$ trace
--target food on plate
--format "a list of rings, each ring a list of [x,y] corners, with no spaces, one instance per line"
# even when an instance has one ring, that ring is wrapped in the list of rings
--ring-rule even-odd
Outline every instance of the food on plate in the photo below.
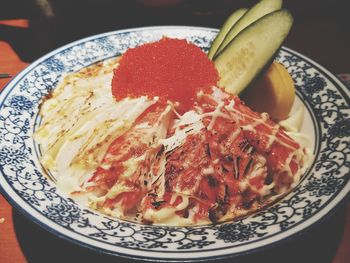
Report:
[[[247,27],[232,40],[223,51],[218,53],[214,60],[215,65],[220,75],[219,86],[224,87],[226,91],[232,94],[238,94],[244,90],[261,72],[273,59],[273,57],[280,47],[283,41],[289,32],[293,22],[291,14],[286,10],[279,10],[268,14],[259,19]]]
[[[213,58],[225,37],[232,27],[232,26],[236,24],[242,16],[246,13],[248,9],[244,8],[241,8],[232,13],[229,17],[225,22],[211,45],[210,49],[208,53],[208,57],[212,60]]]
[[[127,50],[120,58],[102,62],[75,73],[68,74],[55,90],[44,101],[41,108],[42,123],[35,135],[35,140],[39,143],[42,154],[42,166],[57,178],[57,186],[75,200],[108,215],[123,219],[149,224],[184,225],[196,225],[227,221],[260,209],[285,194],[297,184],[307,168],[308,158],[307,149],[289,136],[280,126],[272,121],[267,113],[253,112],[241,99],[225,90],[220,84],[220,71],[200,48],[184,40],[165,37],[158,41]]]
[[[282,120],[287,118],[291,110],[294,100],[294,84],[292,79],[286,69],[280,64],[276,62],[271,64],[275,55],[291,28],[293,21],[291,14],[286,10],[281,9],[282,5],[282,0],[262,0],[248,10],[243,8],[235,11],[226,21],[213,42],[208,54],[208,57],[214,61],[220,76],[220,86],[225,87],[226,91],[236,95],[245,92],[242,96],[246,104],[259,112],[265,112],[269,113],[271,117],[277,120]]]
[[[226,48],[231,41],[244,29],[264,16],[277,10],[281,9],[282,5],[282,0],[261,0],[247,11],[231,28],[223,40],[214,56],[215,57]],[[279,27],[277,24],[275,26]]]
[[[194,45],[190,45],[184,40],[164,38],[159,41],[154,43],[145,44],[135,49],[129,49],[123,56],[118,67],[114,70],[114,76],[112,82],[112,94],[118,100],[128,97],[136,98],[142,96],[158,97],[161,101],[166,102],[167,100],[182,102],[177,106],[185,109],[191,107],[195,101],[197,92],[201,90],[209,92],[212,86],[215,86],[219,78],[218,72],[206,55],[200,48]]]
[[[287,118],[292,108],[295,96],[295,89],[293,79],[283,65],[277,62],[273,62],[266,72],[259,78],[248,88],[242,93],[242,99],[254,110],[260,112],[266,112],[273,118],[279,120],[283,120]]]

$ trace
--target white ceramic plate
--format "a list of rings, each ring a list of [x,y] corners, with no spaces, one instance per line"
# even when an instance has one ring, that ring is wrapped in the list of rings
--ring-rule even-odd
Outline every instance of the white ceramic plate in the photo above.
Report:
[[[302,130],[312,139],[312,149],[315,155],[315,160],[299,185],[289,194],[279,202],[259,212],[234,222],[209,226],[193,227],[185,227],[145,226],[110,218],[80,206],[60,193],[52,182],[44,176],[39,161],[40,152],[32,137],[39,121],[38,108],[41,99],[55,87],[65,73],[79,70],[98,61],[104,60],[122,54],[128,48],[160,39],[164,35],[170,37],[185,38],[207,51],[218,30],[194,27],[171,27],[167,26],[122,30],[91,37],[67,45],[48,54],[32,64],[19,74],[5,87],[0,96],[0,184],[2,192],[12,205],[45,229],[65,239],[102,252],[132,258],[147,260],[167,260],[178,261],[216,259],[234,256],[253,251],[274,244],[306,229],[321,219],[337,206],[349,194],[350,184],[349,175],[350,131],[349,91],[335,76],[313,61],[287,48],[282,48],[277,59],[287,67],[296,84],[298,98],[296,103],[302,103],[307,108]]]

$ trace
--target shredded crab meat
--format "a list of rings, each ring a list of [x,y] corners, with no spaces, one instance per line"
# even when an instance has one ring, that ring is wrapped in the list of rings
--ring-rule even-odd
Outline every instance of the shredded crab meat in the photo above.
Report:
[[[91,206],[107,214],[129,219],[136,211],[142,215],[138,220],[148,223],[170,223],[176,218],[182,224],[199,224],[222,221],[246,214],[250,211],[264,205],[265,199],[272,194],[281,195],[300,178],[303,168],[303,149],[285,134],[282,129],[265,115],[253,112],[236,97],[226,95],[217,88],[213,88],[213,94],[199,94],[198,101],[194,109],[180,115],[171,104],[167,106],[155,103],[140,115],[130,129],[111,143],[100,165],[89,179],[80,185],[82,190],[75,192],[75,195],[87,195]]]
[[[67,76],[54,92],[42,104],[42,122],[34,137],[40,145],[43,156],[41,161],[44,167],[56,176],[58,187],[66,192],[73,198],[107,215],[147,224],[186,225],[197,225],[226,221],[245,215],[265,206],[288,192],[297,184],[307,168],[308,151],[293,139],[265,113],[258,113],[251,110],[237,97],[226,93],[220,88],[213,86],[217,81],[218,76],[214,65],[198,47],[191,46],[183,40],[172,40],[166,38],[156,43],[128,50],[123,60],[112,59]],[[138,59],[141,51],[149,60],[153,58],[152,52],[158,53],[161,46],[162,59],[158,57],[150,68],[147,61]],[[188,62],[186,53],[180,55],[166,45],[170,44],[201,59]],[[186,72],[189,65],[197,75],[189,74],[189,79],[182,79],[175,75],[181,69]],[[154,87],[164,85],[169,85],[159,90],[159,98]],[[129,74],[136,66],[138,74]],[[203,72],[198,72],[197,65],[203,66]],[[147,83],[147,89],[142,90],[141,85]],[[188,87],[189,80],[192,88],[189,94]],[[181,63],[186,63],[186,67],[181,68]],[[162,77],[154,82],[157,75]],[[120,62],[120,67],[114,68]],[[169,83],[169,73],[172,79]]]

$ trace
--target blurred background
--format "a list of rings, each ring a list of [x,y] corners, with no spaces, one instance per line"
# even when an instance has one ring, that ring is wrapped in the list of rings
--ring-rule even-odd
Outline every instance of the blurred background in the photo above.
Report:
[[[124,28],[157,25],[192,25],[219,28],[230,13],[240,7],[249,7],[258,1],[252,0],[102,0],[0,0],[0,39],[10,43],[22,61],[30,62],[49,51],[66,43],[91,35]],[[335,73],[350,72],[350,66],[350,19],[348,5],[349,0],[310,0],[306,1],[284,0],[284,7],[291,11],[295,19],[293,29],[285,43],[285,45],[310,57]],[[11,19],[23,19],[23,25],[11,26]]]

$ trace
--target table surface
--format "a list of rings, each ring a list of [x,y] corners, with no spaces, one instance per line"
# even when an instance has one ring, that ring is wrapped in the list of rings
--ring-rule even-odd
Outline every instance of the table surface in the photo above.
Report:
[[[49,257],[51,262],[72,262],[72,259],[87,262],[117,262],[116,259],[82,248],[56,237],[37,226],[11,207],[4,197],[0,195],[0,263],[14,262],[18,263],[27,262],[47,262]],[[279,262],[283,255],[283,262],[317,262],[350,263],[350,201],[333,214],[329,216],[316,226],[290,241],[284,243],[275,248],[270,249],[254,254],[245,256],[227,261],[228,262],[269,262]],[[0,73],[8,73],[13,76],[23,69],[28,63],[21,60],[29,60],[24,56],[11,39],[1,39],[1,29],[0,31]],[[319,61],[338,73],[350,71],[349,61],[341,57],[342,52],[346,52],[344,42],[340,49],[334,51],[332,57],[322,51],[316,52]],[[8,21],[0,20],[0,26],[13,27],[19,30],[26,29],[29,25],[28,20],[17,19]],[[307,27],[313,27],[312,22],[299,29],[296,34],[302,36],[312,39],[308,34],[303,34],[303,30],[307,32]],[[332,23],[320,25],[331,34],[336,34],[332,28]],[[9,79],[0,79],[0,91],[6,84]],[[290,40],[290,47],[297,47],[301,43]],[[318,36],[317,42],[323,40],[322,36]],[[312,45],[307,40],[305,45]],[[308,49],[311,54],[315,49]],[[320,43],[321,47],[328,44]],[[118,262],[125,262],[124,259]]]

